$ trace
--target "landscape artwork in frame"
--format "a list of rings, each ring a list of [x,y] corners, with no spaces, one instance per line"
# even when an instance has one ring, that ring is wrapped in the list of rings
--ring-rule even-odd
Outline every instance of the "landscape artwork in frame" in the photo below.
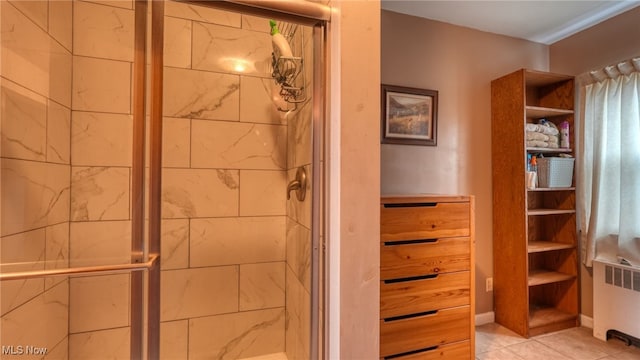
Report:
[[[389,85],[382,85],[381,89],[382,117],[382,143],[395,144],[415,145],[436,146],[437,130],[437,113],[438,91]]]

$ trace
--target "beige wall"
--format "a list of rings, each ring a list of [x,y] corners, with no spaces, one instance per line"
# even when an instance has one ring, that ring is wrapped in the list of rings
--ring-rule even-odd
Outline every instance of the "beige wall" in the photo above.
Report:
[[[476,314],[493,311],[492,293],[485,291],[485,279],[493,274],[492,238],[491,149],[490,86],[491,80],[523,67],[539,70],[548,70],[548,48],[544,45],[387,11],[382,11],[381,81],[386,84],[439,90],[437,147],[394,145],[381,145],[381,193],[425,193],[468,194],[476,196],[476,276],[477,299]]]
[[[640,55],[640,47],[637,39],[640,38],[640,7],[631,10],[558,42],[550,45],[550,70],[554,72],[576,75],[635,57]],[[581,264],[581,313],[589,317],[593,317],[593,294],[592,271]]]

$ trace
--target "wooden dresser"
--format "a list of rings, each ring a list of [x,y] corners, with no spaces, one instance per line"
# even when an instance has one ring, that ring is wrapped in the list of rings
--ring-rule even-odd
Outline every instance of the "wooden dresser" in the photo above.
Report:
[[[474,319],[475,309],[474,288],[474,198],[469,196],[426,195],[405,195],[401,196],[385,196],[381,197],[380,306],[380,357],[399,359],[449,359],[474,359]]]

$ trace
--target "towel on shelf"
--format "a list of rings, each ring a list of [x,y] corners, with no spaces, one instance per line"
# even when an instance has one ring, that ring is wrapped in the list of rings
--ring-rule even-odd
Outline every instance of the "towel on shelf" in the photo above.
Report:
[[[545,141],[537,140],[527,140],[526,143],[527,147],[547,148],[549,147],[549,143]]]
[[[550,136],[539,132],[531,131],[526,131],[526,140],[532,140],[545,141],[549,141]]]
[[[528,131],[542,133],[548,135],[555,136],[559,134],[559,133],[558,129],[548,125],[539,124],[527,123],[526,126],[526,130]]]

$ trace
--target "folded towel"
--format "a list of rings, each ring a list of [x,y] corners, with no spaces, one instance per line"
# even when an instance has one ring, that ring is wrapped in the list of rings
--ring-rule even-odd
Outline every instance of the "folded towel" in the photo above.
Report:
[[[534,140],[545,141],[549,141],[550,136],[539,132],[531,131],[526,131],[526,140]]]
[[[526,125],[526,129],[527,131],[536,132],[542,133],[548,135],[558,135],[559,132],[558,129],[548,125],[538,124],[527,123]]]
[[[527,146],[528,147],[532,147],[545,148],[549,147],[549,143],[545,141],[535,140],[529,140],[526,142]]]

